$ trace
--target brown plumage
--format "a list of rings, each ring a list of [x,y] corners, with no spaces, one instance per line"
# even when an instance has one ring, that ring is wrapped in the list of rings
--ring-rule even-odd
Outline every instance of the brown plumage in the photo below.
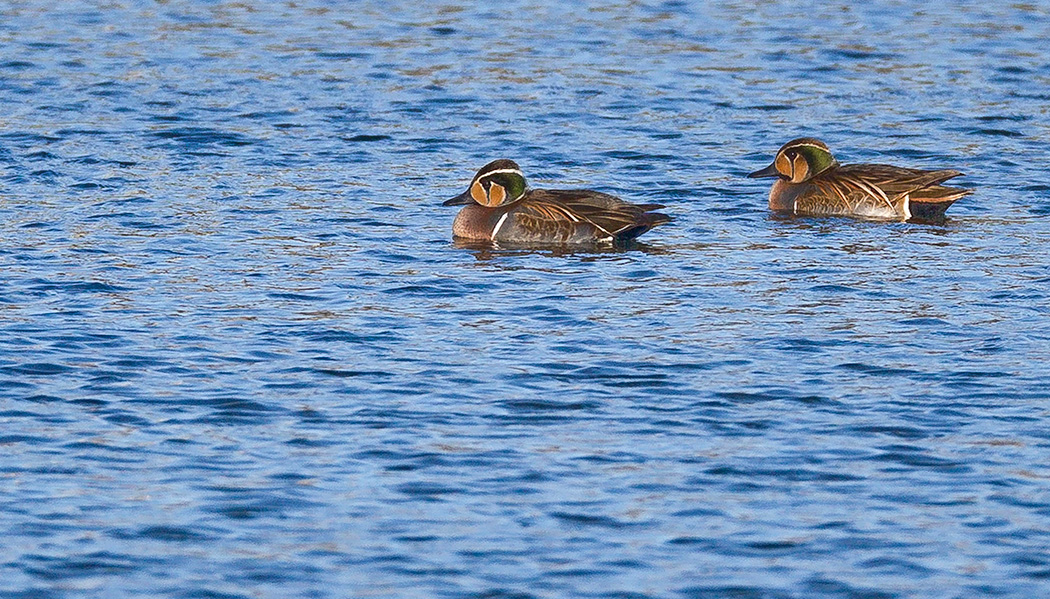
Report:
[[[664,207],[656,204],[631,204],[611,195],[589,190],[529,190],[517,165],[509,160],[499,160],[483,167],[474,178],[467,192],[446,201],[445,205],[466,204],[453,223],[453,233],[456,237],[515,245],[550,245],[610,243],[615,244],[629,241],[658,225],[672,221],[668,215],[652,211]]]
[[[944,181],[962,175],[959,171],[947,169],[937,170],[913,169],[880,164],[839,165],[822,142],[811,138],[802,138],[783,145],[770,167],[748,175],[752,177],[778,176],[770,192],[769,205],[771,209],[797,214],[855,216],[876,219],[933,221],[943,219],[946,209],[961,197],[970,194],[973,190],[941,185]]]

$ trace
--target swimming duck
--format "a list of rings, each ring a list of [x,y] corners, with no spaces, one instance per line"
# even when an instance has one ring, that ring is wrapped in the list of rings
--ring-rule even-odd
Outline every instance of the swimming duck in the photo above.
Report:
[[[496,243],[556,245],[579,244],[614,244],[628,242],[658,225],[671,221],[671,216],[653,211],[664,207],[658,204],[631,204],[614,196],[590,190],[554,190],[530,189],[519,166],[511,160],[501,159],[487,164],[477,172],[466,191],[444,202],[444,206],[465,205],[453,222],[453,235],[458,238]]]
[[[957,170],[920,170],[880,164],[840,165],[832,155],[827,145],[815,138],[800,138],[789,142],[780,148],[773,163],[767,167],[749,174],[750,178],[779,177],[772,187],[769,197],[770,210],[797,214],[827,216],[855,216],[874,219],[935,221],[943,219],[946,209],[957,200],[974,190],[939,185],[945,181],[963,174]]]

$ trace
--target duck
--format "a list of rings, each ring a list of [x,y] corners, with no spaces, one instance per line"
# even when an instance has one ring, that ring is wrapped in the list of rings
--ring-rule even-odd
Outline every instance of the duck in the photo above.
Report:
[[[824,142],[811,137],[803,137],[788,142],[779,149],[772,164],[747,176],[751,178],[777,177],[769,194],[769,208],[775,212],[815,216],[849,216],[877,220],[900,221],[943,221],[946,211],[956,200],[973,193],[972,189],[940,185],[945,181],[963,175],[959,171],[950,169],[930,170],[906,168],[882,164],[854,164],[840,165]]]
[[[455,238],[467,241],[520,246],[525,245],[620,245],[630,242],[654,227],[672,221],[670,216],[654,211],[665,207],[659,204],[632,204],[612,195],[585,189],[557,190],[533,189],[529,187],[519,165],[510,159],[498,159],[487,164],[477,171],[466,191],[444,202],[444,206],[464,206],[453,221],[452,232]]]

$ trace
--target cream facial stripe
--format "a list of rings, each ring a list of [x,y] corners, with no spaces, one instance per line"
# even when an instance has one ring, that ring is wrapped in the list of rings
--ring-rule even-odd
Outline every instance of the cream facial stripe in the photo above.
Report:
[[[509,215],[509,212],[506,212],[499,218],[491,234],[492,240],[495,240],[497,234],[505,222]]]
[[[828,152],[829,150],[826,146],[804,143],[796,144],[786,147],[785,151],[798,148],[805,147],[815,148],[823,151]]]
[[[479,178],[487,177],[494,174],[513,173],[523,177],[523,173],[519,170],[515,169],[497,169],[499,170],[488,171],[482,174]]]

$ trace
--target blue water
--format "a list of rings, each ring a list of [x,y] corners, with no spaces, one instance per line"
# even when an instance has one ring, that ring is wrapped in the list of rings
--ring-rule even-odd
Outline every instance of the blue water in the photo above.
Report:
[[[800,598],[1025,598],[1050,596],[1050,222],[1049,3],[688,3],[511,1],[497,4],[156,1],[6,3],[0,19],[0,597]],[[449,237],[454,212],[439,202],[464,190],[476,168],[500,156],[519,161],[534,187],[592,187],[637,202],[662,202],[676,219],[627,250],[606,252],[511,251],[457,247]],[[764,205],[769,182],[742,176],[769,163],[781,143],[804,134],[824,138],[843,162],[872,161],[964,171],[975,194],[956,203],[941,226],[772,217]]]

